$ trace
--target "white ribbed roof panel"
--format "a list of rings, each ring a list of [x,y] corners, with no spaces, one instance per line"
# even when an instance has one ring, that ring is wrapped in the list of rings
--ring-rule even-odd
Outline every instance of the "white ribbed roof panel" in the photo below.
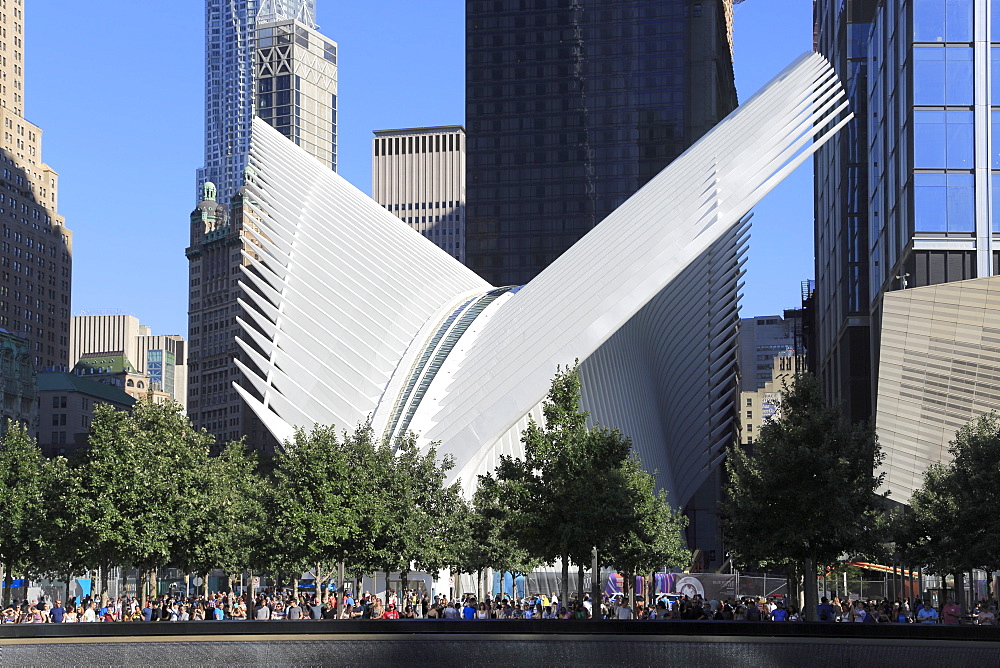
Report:
[[[391,376],[421,327],[459,292],[489,289],[484,281],[337,175],[310,157],[261,120],[255,119],[251,163],[256,171],[256,182],[248,186],[255,200],[254,211],[260,216],[259,231],[248,235],[261,241],[261,263],[251,263],[251,271],[267,275],[267,282],[244,278],[245,301],[257,308],[255,316],[271,323],[256,340],[269,339],[272,346],[263,352],[267,361],[258,372],[271,388],[258,412],[266,406],[284,418],[282,404],[294,406],[313,422],[351,429],[372,414]],[[302,425],[302,420],[287,416],[290,426]],[[276,392],[284,396],[288,403],[273,400]]]
[[[780,180],[805,159],[830,135],[825,130],[842,126],[851,116],[843,114],[845,94],[828,62],[819,54],[804,54],[712,130],[528,284],[493,317],[466,358],[448,390],[452,397],[434,418],[438,425],[424,436],[443,442],[443,451],[455,454],[461,468],[467,451],[502,434],[543,397],[558,365],[588,357],[693,261],[721,237]]]
[[[258,202],[261,261],[250,269],[264,273],[266,280],[243,279],[248,304],[257,309],[243,325],[261,329],[247,341],[263,349],[258,371],[243,365],[263,403],[240,390],[280,440],[294,427],[318,423],[349,429],[375,413],[375,425],[420,424],[424,441],[442,441],[442,451],[456,456],[456,474],[468,477],[512,445],[524,416],[541,402],[558,365],[588,359],[617,333],[621,334],[584,374],[635,397],[648,390],[654,395],[639,403],[607,396],[605,388],[585,388],[585,400],[605,424],[633,425],[644,460],[661,470],[665,483],[687,497],[717,461],[727,438],[728,411],[713,409],[734,397],[732,341],[746,227],[739,222],[748,210],[850,118],[836,75],[822,56],[806,53],[715,128],[520,291],[504,296],[480,321],[477,314],[489,304],[491,286],[261,122],[255,121],[251,160],[260,177],[250,188]],[[633,413],[659,410],[660,418]]]

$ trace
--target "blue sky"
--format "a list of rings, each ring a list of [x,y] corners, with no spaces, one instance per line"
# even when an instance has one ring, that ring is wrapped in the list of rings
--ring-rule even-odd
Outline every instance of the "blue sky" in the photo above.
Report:
[[[43,128],[43,159],[60,173],[60,210],[74,234],[73,314],[113,309],[135,314],[156,333],[186,334],[188,216],[195,203],[195,172],[203,159],[203,2],[196,0],[148,3],[105,0],[84,4],[62,0],[26,0],[26,117]],[[464,123],[464,2],[435,0],[421,2],[317,0],[320,31],[339,43],[340,173],[364,192],[370,192],[372,129]],[[768,314],[799,305],[799,281],[813,276],[811,163],[805,164],[756,207],[743,303],[743,316]],[[800,0],[748,0],[736,8],[735,47],[737,89],[744,100],[799,54],[812,48],[811,2]]]

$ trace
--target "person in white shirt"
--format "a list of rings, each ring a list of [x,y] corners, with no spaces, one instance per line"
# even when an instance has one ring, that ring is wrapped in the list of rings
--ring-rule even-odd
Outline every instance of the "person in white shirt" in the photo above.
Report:
[[[89,604],[84,612],[82,622],[97,622],[97,617],[94,603]]]

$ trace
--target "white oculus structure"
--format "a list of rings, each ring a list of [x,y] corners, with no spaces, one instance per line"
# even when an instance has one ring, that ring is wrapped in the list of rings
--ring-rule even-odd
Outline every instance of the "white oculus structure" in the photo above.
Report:
[[[258,119],[254,120],[246,205],[259,223],[244,233],[259,252],[245,254],[240,345],[257,368],[237,362],[249,386],[233,385],[280,442],[292,438],[295,428],[324,424],[350,430],[369,419],[376,432],[390,438],[410,430],[457,460],[453,475],[474,486],[476,474],[493,469],[498,454],[520,454],[519,436],[529,416],[540,417],[540,406],[558,366],[581,360],[585,403],[599,421],[630,435],[644,464],[657,472],[673,503],[683,506],[720,461],[733,437],[732,404],[737,396],[733,317],[750,208],[851,119],[843,89],[829,63],[818,54],[802,55],[525,286],[494,287]],[[680,410],[665,400],[665,390],[678,385],[689,403]],[[713,359],[713,350],[732,350],[729,360]],[[712,314],[728,309],[726,319]]]

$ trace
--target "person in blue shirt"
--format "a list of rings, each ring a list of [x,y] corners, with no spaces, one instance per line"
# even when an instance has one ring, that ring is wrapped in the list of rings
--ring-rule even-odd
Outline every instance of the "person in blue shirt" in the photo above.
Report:
[[[470,598],[466,600],[462,610],[462,618],[466,620],[471,620],[475,619],[476,607],[475,609],[474,600]]]
[[[817,619],[822,622],[831,622],[836,620],[833,607],[829,602],[826,596],[821,598],[821,603],[817,607]]]
[[[785,608],[783,603],[779,601],[775,610],[771,613],[771,617],[773,621],[787,621],[788,617],[788,613]]]
[[[55,605],[49,612],[49,618],[51,623],[63,623],[65,612],[65,607],[64,609],[60,600],[56,600]]]

